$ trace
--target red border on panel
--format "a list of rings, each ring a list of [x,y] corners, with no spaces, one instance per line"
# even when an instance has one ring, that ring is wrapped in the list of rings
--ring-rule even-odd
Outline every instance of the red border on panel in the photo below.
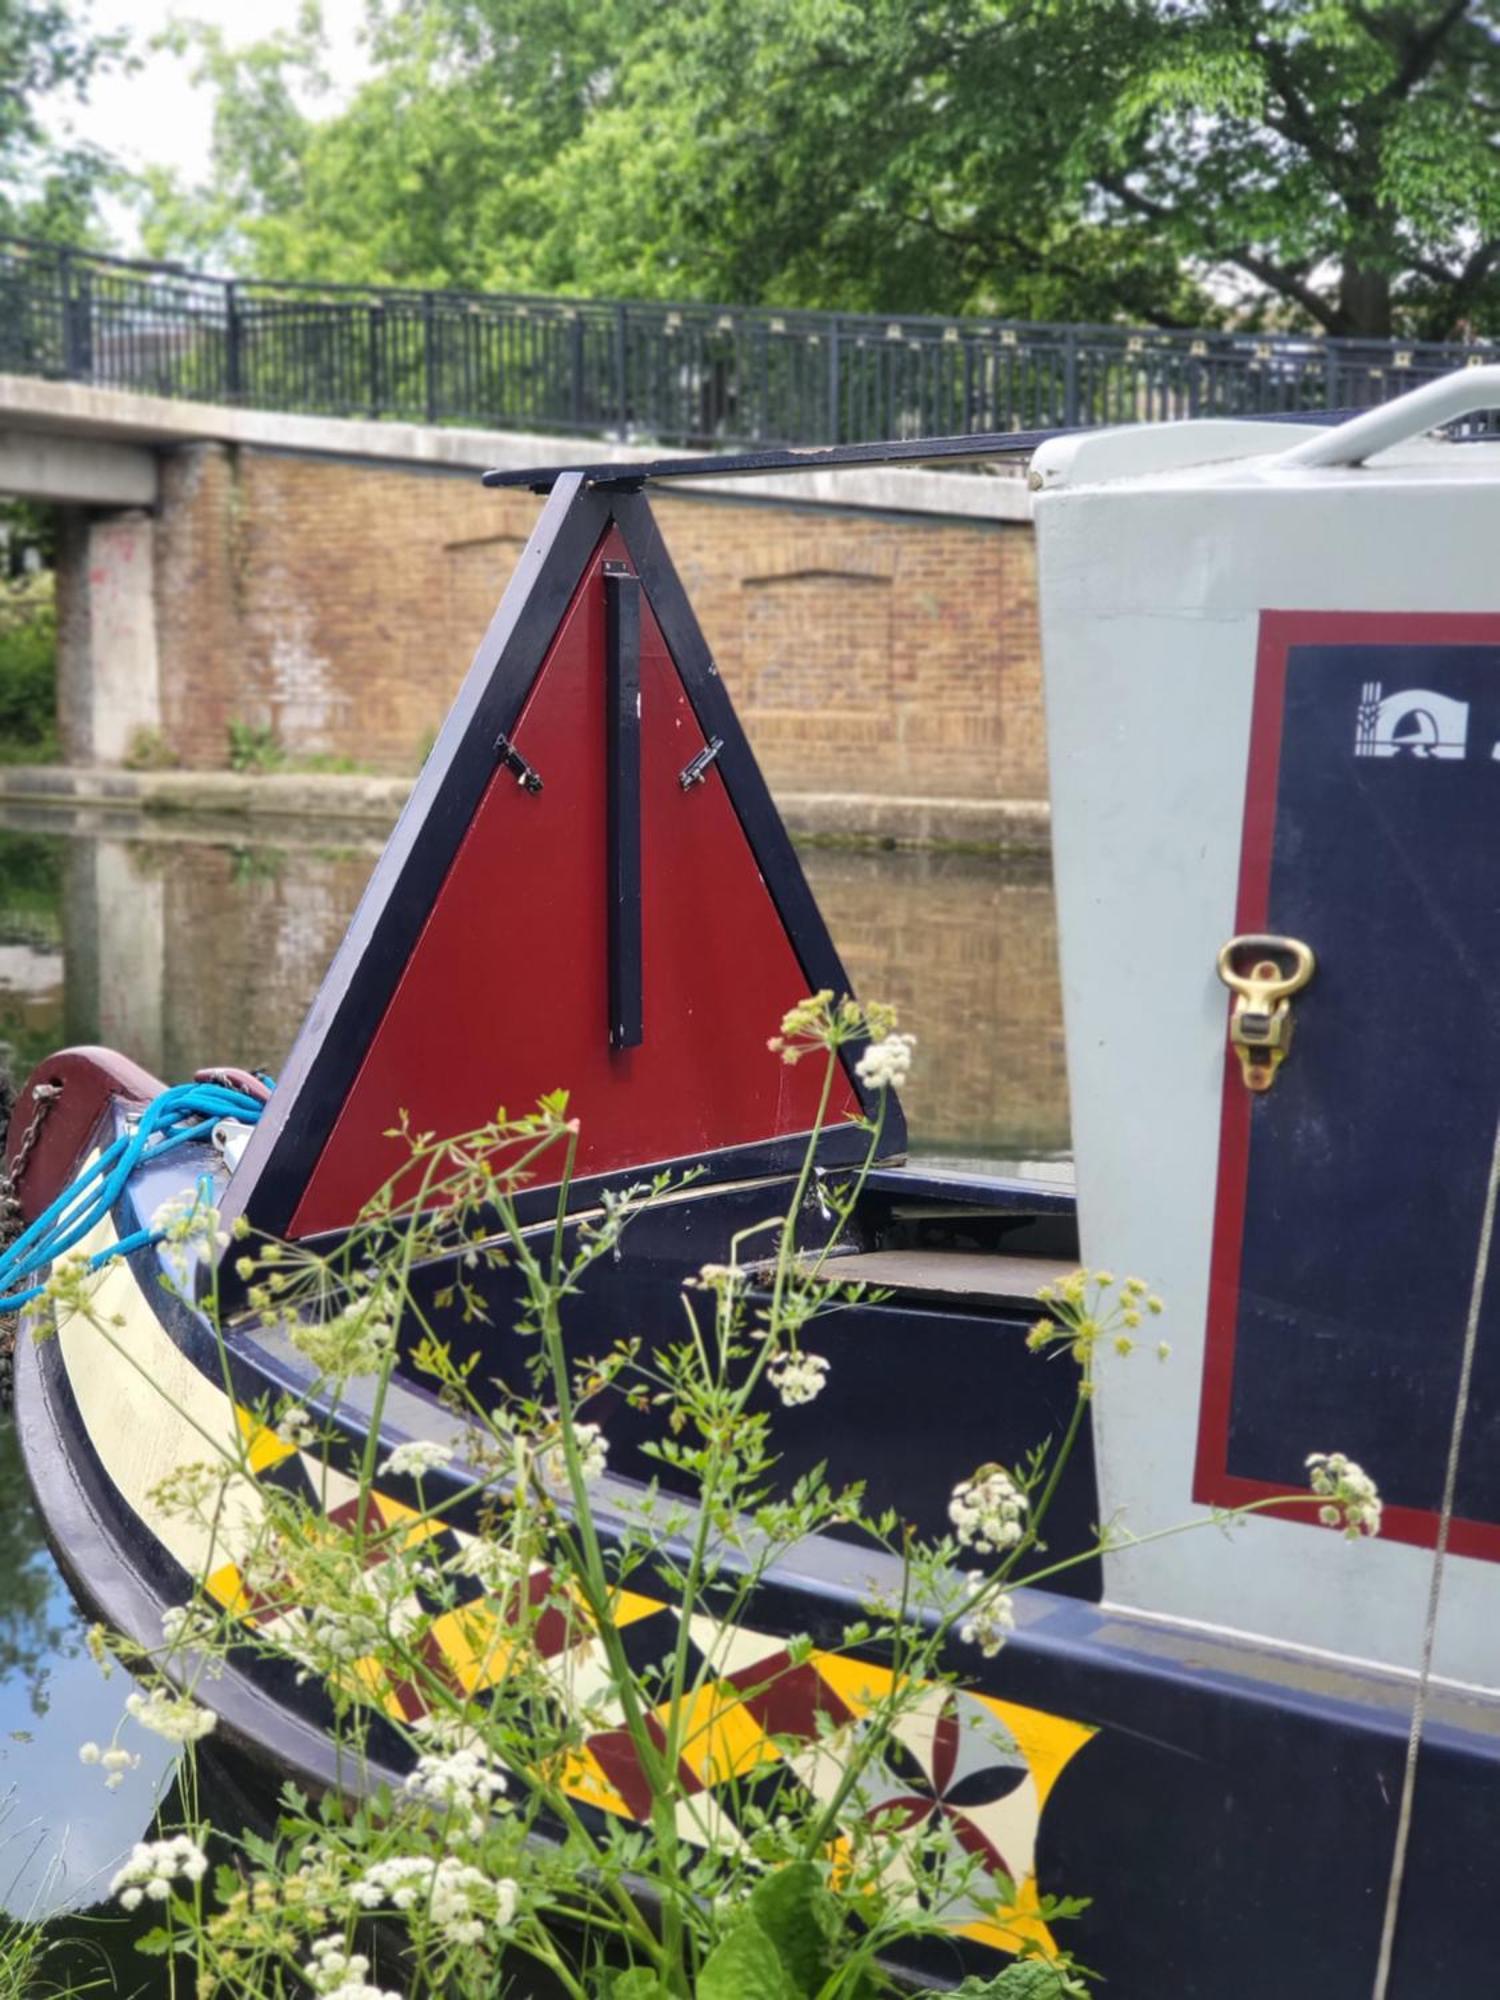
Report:
[[[1267,929],[1287,663],[1291,647],[1302,645],[1500,644],[1500,613],[1263,612],[1260,619],[1235,930],[1249,934]],[[1200,1419],[1192,1494],[1194,1501],[1232,1508],[1295,1490],[1230,1474],[1227,1467],[1243,1230],[1249,1163],[1251,1101],[1232,1051],[1226,1047]],[[1381,1531],[1384,1538],[1431,1548],[1435,1542],[1439,1515],[1433,1510],[1386,1506]],[[1456,1554],[1500,1562],[1500,1525],[1454,1518],[1448,1546]],[[1294,1509],[1281,1518],[1316,1523],[1311,1507]]]

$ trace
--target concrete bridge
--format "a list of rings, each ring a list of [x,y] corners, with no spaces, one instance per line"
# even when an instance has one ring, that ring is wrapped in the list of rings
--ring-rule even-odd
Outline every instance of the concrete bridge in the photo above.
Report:
[[[536,516],[532,495],[481,490],[477,473],[490,466],[653,456],[643,447],[220,407],[18,376],[0,376],[0,491],[59,509],[59,725],[74,793],[90,770],[109,791],[147,784],[103,773],[171,761],[189,773],[224,769],[231,723],[266,732],[291,758],[346,759],[398,782],[415,772]],[[885,838],[1004,839],[1044,821],[1045,780],[1028,492],[1015,469],[984,474],[893,469],[695,484],[657,498],[664,531],[774,789],[795,825]],[[164,772],[158,789],[188,782]]]

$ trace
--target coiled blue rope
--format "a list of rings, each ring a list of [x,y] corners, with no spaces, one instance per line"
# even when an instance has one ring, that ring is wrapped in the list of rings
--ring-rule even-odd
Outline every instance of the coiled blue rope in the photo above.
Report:
[[[190,1141],[206,1137],[221,1119],[231,1118],[245,1124],[256,1124],[264,1108],[264,1101],[226,1085],[198,1082],[168,1088],[145,1108],[133,1130],[120,1134],[0,1256],[0,1313],[13,1312],[40,1296],[46,1285],[26,1281],[65,1254],[110,1213],[132,1174],[145,1162],[157,1160]],[[89,1258],[89,1269],[96,1269],[113,1258],[161,1240],[165,1230],[147,1227],[136,1231]]]

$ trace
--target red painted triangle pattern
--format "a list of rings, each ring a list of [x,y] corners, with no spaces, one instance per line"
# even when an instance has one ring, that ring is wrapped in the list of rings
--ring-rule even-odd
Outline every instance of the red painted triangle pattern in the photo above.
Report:
[[[644,1044],[621,1052],[610,1047],[607,1010],[605,557],[623,558],[623,540],[611,530],[581,581],[511,735],[544,784],[532,794],[502,765],[488,786],[296,1209],[289,1234],[298,1237],[347,1226],[403,1156],[383,1135],[404,1108],[417,1129],[455,1135],[483,1124],[503,1105],[512,1116],[533,1109],[539,1095],[564,1087],[582,1124],[579,1176],[644,1166],[811,1129],[821,1080],[813,1060],[788,1068],[766,1051],[766,1039],[809,986],[717,769],[685,792],[678,776],[705,741],[654,616],[642,596],[640,645]],[[859,1108],[848,1078],[838,1080],[831,1120]]]

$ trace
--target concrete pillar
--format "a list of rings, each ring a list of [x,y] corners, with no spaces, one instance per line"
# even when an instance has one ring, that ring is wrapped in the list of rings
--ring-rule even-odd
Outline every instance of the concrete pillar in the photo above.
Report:
[[[59,733],[66,761],[77,764],[122,764],[142,733],[161,730],[161,698],[154,583],[155,524],[151,515],[140,508],[105,514],[68,507],[60,518],[58,585],[58,691]]]

